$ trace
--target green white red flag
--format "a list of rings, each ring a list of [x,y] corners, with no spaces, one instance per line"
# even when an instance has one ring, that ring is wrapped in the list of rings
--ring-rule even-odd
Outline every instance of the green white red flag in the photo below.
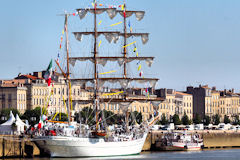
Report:
[[[52,60],[51,60],[45,73],[44,76],[45,79],[48,84],[49,87],[51,84],[52,68]]]

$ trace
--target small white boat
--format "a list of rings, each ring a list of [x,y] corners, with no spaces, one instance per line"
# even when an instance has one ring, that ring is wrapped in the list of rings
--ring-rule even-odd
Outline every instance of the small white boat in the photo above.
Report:
[[[161,141],[156,142],[156,147],[162,149],[162,150],[173,151],[185,151],[200,150],[203,146],[203,141],[200,137],[200,135],[195,133],[191,134],[189,134],[185,132],[173,132],[171,133],[167,133],[162,137]]]

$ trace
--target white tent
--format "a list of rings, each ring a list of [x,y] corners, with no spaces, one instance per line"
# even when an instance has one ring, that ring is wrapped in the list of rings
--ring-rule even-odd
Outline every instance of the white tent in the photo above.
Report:
[[[12,124],[14,123],[16,119],[15,118],[11,110],[10,112],[10,118],[4,123],[0,125],[0,134],[13,134]]]
[[[10,113],[10,118],[4,123],[0,125],[0,134],[13,134],[16,130],[17,134],[21,134],[19,133],[24,132],[24,126],[28,126],[19,118],[18,114],[16,114],[16,119],[14,116],[11,110]],[[16,128],[13,127],[15,124]]]
[[[19,117],[17,113],[16,115],[16,119],[15,123],[17,127],[17,132],[19,133],[24,132],[24,126],[28,126],[23,122],[22,121]]]

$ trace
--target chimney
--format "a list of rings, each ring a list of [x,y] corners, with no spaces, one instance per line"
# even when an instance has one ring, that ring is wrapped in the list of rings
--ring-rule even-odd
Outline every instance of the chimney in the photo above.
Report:
[[[187,93],[191,93],[192,94],[194,89],[193,86],[188,86],[187,89]]]
[[[224,90],[224,94],[225,96],[227,92],[225,88]]]
[[[231,92],[234,93],[234,89],[233,87]]]
[[[216,91],[216,86],[213,86],[212,89],[214,91]]]

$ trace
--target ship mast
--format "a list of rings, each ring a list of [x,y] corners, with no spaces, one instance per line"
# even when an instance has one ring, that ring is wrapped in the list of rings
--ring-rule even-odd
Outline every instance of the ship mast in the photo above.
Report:
[[[140,98],[136,99],[132,98],[127,98],[126,88],[128,88],[128,84],[132,82],[145,83],[149,82],[151,86],[155,86],[155,85],[158,80],[157,78],[132,77],[128,77],[127,70],[127,64],[135,60],[142,61],[146,61],[150,68],[154,57],[150,57],[128,56],[127,53],[127,39],[132,36],[137,37],[141,37],[143,44],[147,43],[149,33],[127,33],[127,18],[134,14],[135,14],[138,20],[140,20],[144,17],[145,11],[136,11],[126,10],[126,4],[125,0],[124,0],[123,9],[118,11],[117,8],[98,8],[95,0],[93,4],[94,4],[94,8],[81,8],[77,9],[78,15],[79,13],[80,20],[84,18],[88,12],[94,14],[94,30],[91,32],[73,32],[74,36],[78,41],[82,41],[82,35],[92,35],[94,38],[94,48],[91,56],[87,57],[69,57],[69,62],[74,66],[76,61],[78,60],[82,61],[86,61],[90,60],[93,64],[94,68],[93,78],[85,78],[71,79],[71,81],[82,84],[89,82],[93,83],[94,87],[94,96],[88,101],[89,103],[94,104],[96,116],[95,121],[96,119],[96,132],[98,128],[97,123],[98,123],[99,103],[99,93],[98,89],[106,83],[104,82],[119,83],[123,89],[124,93],[123,95],[123,99],[112,98],[105,98],[101,97],[101,102],[106,103],[113,102],[117,102],[119,103],[124,102],[128,102],[130,103],[136,100],[141,101],[146,101],[146,98]],[[100,57],[98,51],[97,38],[102,34],[108,41],[110,43],[114,41],[116,43],[121,35],[124,40],[123,44],[124,46],[121,52],[122,56],[104,57]],[[115,31],[98,31],[97,24],[97,15],[105,12],[106,11],[108,15],[112,20],[118,13],[123,17],[124,22],[123,25],[123,32]],[[113,61],[118,62],[121,67],[123,64],[123,71],[121,77],[108,77],[104,78],[98,76],[98,65],[104,66],[107,61]],[[126,112],[126,121],[128,121],[129,112]],[[87,102],[86,100],[75,100],[81,102]]]
[[[123,7],[124,11],[123,9],[124,14],[123,19],[124,17],[124,27],[123,31],[124,35],[124,46],[128,45],[127,44],[127,29],[126,14],[126,1],[124,0],[124,9]],[[127,47],[124,47],[123,53],[124,55],[123,54],[124,62],[124,78],[127,78]],[[128,132],[128,123],[129,113],[127,109],[126,116],[126,129]],[[124,99],[126,100],[127,95],[126,90],[125,88],[124,90]]]
[[[124,27],[123,31],[124,35],[124,46],[128,45],[127,44],[127,29],[126,20],[126,16],[124,16]],[[124,59],[124,78],[128,77],[127,76],[126,66],[127,62],[126,64],[127,53],[127,49],[128,48],[124,47],[124,57],[123,55]],[[126,12],[126,4],[125,0],[124,1],[124,12]]]
[[[67,69],[66,78],[68,86],[68,123],[70,124],[72,116],[71,113],[71,97],[70,95],[71,91],[70,76],[69,61],[69,46],[68,31],[68,14],[65,14],[65,24],[64,28],[65,26],[66,40],[66,44],[67,60]]]
[[[97,63],[97,35],[98,37],[97,28],[97,4],[95,0],[94,7],[94,103],[96,112],[95,117],[96,115],[96,133],[98,129],[97,127],[98,119],[98,91],[97,93],[98,89],[98,80]]]

